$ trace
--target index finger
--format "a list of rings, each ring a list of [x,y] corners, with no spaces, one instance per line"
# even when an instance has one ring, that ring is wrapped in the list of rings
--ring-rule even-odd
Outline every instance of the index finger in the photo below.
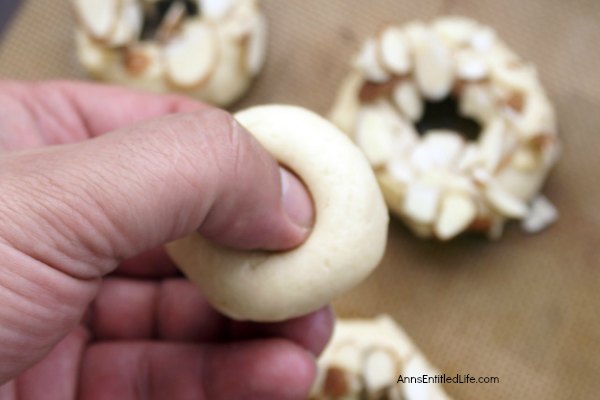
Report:
[[[38,124],[37,128],[46,144],[61,144],[74,142],[97,136],[135,123],[169,114],[193,111],[211,107],[184,96],[172,94],[164,95],[121,87],[84,82],[66,81],[51,81],[36,83],[3,82],[2,89],[17,99]]]

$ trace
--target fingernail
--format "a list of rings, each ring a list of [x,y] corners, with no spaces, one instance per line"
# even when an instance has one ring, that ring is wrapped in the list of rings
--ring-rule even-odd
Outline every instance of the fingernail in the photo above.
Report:
[[[295,175],[284,168],[280,168],[280,172],[282,192],[282,200],[284,209],[292,221],[297,225],[305,229],[311,228],[314,221],[314,208],[311,196],[303,183]]]

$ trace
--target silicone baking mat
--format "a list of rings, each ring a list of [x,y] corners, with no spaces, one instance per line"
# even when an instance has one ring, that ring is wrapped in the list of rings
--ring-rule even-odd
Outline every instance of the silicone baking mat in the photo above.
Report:
[[[445,244],[415,239],[397,220],[391,223],[387,253],[379,269],[363,284],[334,303],[339,316],[372,316],[386,311],[398,320],[430,359],[443,372],[499,377],[498,384],[448,384],[445,389],[454,397],[464,399],[596,399],[600,390],[600,159],[600,54],[596,45],[600,42],[600,3],[596,0],[419,0],[324,0],[263,0],[270,24],[270,50],[267,65],[251,91],[234,109],[261,103],[295,103],[326,115],[336,90],[347,70],[349,60],[364,39],[385,22],[407,22],[414,19],[428,20],[443,14],[466,15],[493,26],[513,49],[538,65],[541,77],[557,109],[564,148],[562,157],[544,190],[561,212],[560,220],[546,231],[533,236],[522,233],[516,224],[509,225],[502,239],[494,243],[478,237],[464,237]],[[23,79],[84,79],[73,54],[73,18],[67,0],[26,2],[0,46],[0,77]]]

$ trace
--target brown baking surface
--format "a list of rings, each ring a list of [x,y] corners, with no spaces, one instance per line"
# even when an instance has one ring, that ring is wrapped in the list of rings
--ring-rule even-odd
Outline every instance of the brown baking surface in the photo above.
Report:
[[[386,311],[397,319],[434,364],[447,373],[499,376],[501,384],[447,384],[448,393],[460,399],[595,399],[600,391],[600,150],[600,52],[600,2],[596,0],[423,0],[419,1],[399,0],[264,0],[271,29],[271,48],[266,68],[247,97],[236,108],[271,102],[298,104],[324,114],[332,104],[337,87],[348,70],[348,61],[363,40],[385,21],[406,22],[416,18],[427,20],[442,14],[463,14],[493,26],[512,48],[538,65],[542,80],[557,108],[564,153],[544,191],[562,212],[559,222],[539,235],[527,236],[513,223],[499,242],[493,243],[477,238],[461,238],[445,245],[416,239],[396,221],[391,223],[388,250],[381,267],[366,282],[335,303],[339,316],[372,316]],[[27,2],[0,45],[0,77],[28,79],[84,78],[73,53],[72,17],[66,0]]]

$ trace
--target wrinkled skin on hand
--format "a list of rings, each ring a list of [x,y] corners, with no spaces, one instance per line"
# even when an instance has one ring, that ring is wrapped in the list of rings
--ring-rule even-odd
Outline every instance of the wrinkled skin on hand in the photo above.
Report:
[[[315,373],[314,356],[322,350],[331,332],[332,316],[328,308],[284,323],[264,324],[231,321],[214,311],[198,290],[180,275],[160,245],[196,230],[223,244],[245,248],[284,249],[299,245],[309,232],[304,222],[312,217],[310,207],[301,196],[283,206],[280,180],[284,177],[273,159],[227,114],[181,97],[152,95],[117,88],[63,82],[37,83],[0,82],[0,399],[305,399]]]

